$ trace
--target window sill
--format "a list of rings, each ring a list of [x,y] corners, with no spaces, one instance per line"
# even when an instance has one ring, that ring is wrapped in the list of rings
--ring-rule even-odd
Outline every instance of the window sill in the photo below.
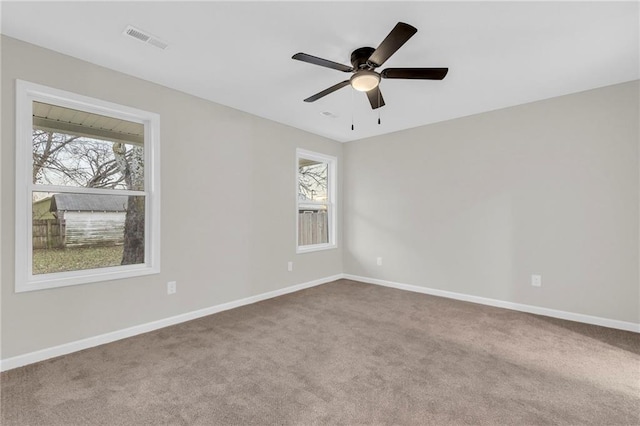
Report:
[[[298,254],[308,253],[313,252],[334,249],[338,247],[336,244],[315,244],[317,245],[313,245],[299,246],[297,247],[296,252]]]
[[[137,265],[120,266],[109,268],[104,268],[89,270],[54,273],[33,277],[22,283],[16,283],[15,292],[18,293],[70,286],[130,278],[159,273],[159,268],[141,264]]]

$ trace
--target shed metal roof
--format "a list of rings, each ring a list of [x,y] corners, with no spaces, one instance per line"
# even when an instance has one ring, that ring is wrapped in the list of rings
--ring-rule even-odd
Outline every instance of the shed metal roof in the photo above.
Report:
[[[128,196],[124,195],[83,194],[61,193],[52,196],[50,211],[81,211],[122,212],[126,211]]]

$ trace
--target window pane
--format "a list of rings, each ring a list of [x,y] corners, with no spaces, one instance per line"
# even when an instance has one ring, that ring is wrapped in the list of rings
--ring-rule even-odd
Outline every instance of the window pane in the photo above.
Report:
[[[328,243],[329,230],[328,221],[327,205],[306,205],[302,203],[299,204],[298,237],[298,246]]]
[[[299,199],[302,203],[306,200],[321,202],[326,202],[328,199],[327,187],[328,183],[328,163],[317,161],[304,158],[300,158],[298,162],[298,183]]]
[[[129,264],[137,264],[144,263],[144,214],[145,196],[137,196],[91,194],[33,192],[32,207],[33,216],[32,231],[33,275],[57,272],[82,270]]]
[[[33,124],[32,131],[33,165],[32,176],[34,184],[60,185],[78,187],[129,189],[132,190],[144,190],[144,154],[143,150],[144,128],[143,124],[34,101],[33,106]]]

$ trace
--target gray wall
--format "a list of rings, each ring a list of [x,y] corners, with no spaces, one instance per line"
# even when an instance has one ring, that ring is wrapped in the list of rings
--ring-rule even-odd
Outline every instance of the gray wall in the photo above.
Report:
[[[2,359],[274,290],[341,272],[638,323],[639,287],[639,84],[634,82],[441,123],[344,145],[28,44],[2,36],[2,105],[0,250]],[[161,114],[162,240],[162,274],[145,277],[16,294],[13,290],[14,254],[14,196],[15,82],[17,78],[155,112]],[[339,157],[341,191],[339,219],[344,216],[344,236],[336,250],[295,255],[295,195],[293,191],[296,146]],[[543,274],[543,288],[530,287],[529,274]],[[178,280],[178,294],[166,296],[166,281]],[[294,272],[285,271],[288,260],[294,260]],[[383,266],[375,266],[376,256],[383,257]]]
[[[3,36],[2,41],[2,109],[1,180],[2,202],[1,231],[2,359],[282,288],[342,272],[342,248],[320,252],[295,255],[295,149],[299,147],[337,156],[341,167],[342,144],[266,120]],[[14,234],[15,82],[17,78],[158,113],[161,117],[162,243],[161,274],[137,278],[16,294],[14,290]],[[166,295],[166,281],[177,280],[178,292],[171,296]],[[294,272],[287,272],[288,260],[294,261]]]
[[[639,322],[639,85],[637,81],[491,112],[346,144],[344,152],[345,228],[345,273],[624,321]],[[530,274],[542,274],[543,285],[540,289],[530,286]],[[375,266],[377,256],[383,257],[383,266]]]

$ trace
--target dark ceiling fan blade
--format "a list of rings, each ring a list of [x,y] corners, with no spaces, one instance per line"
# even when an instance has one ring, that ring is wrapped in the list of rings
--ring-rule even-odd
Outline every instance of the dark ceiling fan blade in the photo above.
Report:
[[[337,90],[350,84],[350,80],[344,80],[346,81],[341,82],[322,91],[306,99],[304,99],[304,102],[313,102]]]
[[[448,72],[448,68],[387,68],[381,72],[382,78],[397,79],[416,79],[439,80],[444,79]]]
[[[353,71],[353,68],[342,64],[321,58],[306,54],[301,52],[292,56],[292,60],[293,59],[325,67],[334,69],[345,72],[349,72]]]
[[[367,61],[376,67],[380,66],[400,48],[404,44],[417,32],[416,28],[408,24],[399,21],[392,30],[377,48],[371,55]]]
[[[379,86],[377,86],[377,87],[367,92],[366,93],[372,108],[372,109],[376,109],[385,105],[384,99],[382,96]]]

